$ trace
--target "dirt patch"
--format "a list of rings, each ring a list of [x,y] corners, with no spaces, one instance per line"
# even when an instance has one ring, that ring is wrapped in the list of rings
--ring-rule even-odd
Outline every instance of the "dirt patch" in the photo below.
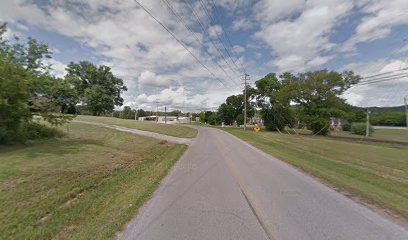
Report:
[[[71,205],[76,202],[79,198],[85,194],[84,191],[82,191],[75,196],[74,197],[69,199],[60,206],[60,208],[66,207]]]

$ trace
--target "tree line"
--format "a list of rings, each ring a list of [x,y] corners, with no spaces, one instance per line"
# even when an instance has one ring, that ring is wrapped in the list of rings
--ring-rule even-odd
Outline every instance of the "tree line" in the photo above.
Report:
[[[11,41],[5,38],[7,24],[0,24],[0,143],[19,141],[24,141],[40,134],[33,133],[32,131],[42,132],[42,128],[33,120],[39,118],[53,125],[61,124],[71,120],[73,116],[64,113],[76,114],[79,109],[88,111],[93,115],[99,115],[113,111],[115,106],[120,106],[124,103],[121,94],[127,89],[122,80],[114,75],[109,67],[104,65],[98,66],[88,61],[70,62],[66,68],[67,74],[62,78],[55,77],[51,72],[52,66],[49,62],[52,57],[52,53],[46,43],[30,38],[23,42],[18,36]]]
[[[255,87],[247,86],[247,117],[250,118],[256,114],[263,119],[266,130],[273,131],[282,131],[286,127],[306,127],[311,130],[315,134],[328,135],[330,125],[329,121],[331,117],[339,117],[353,122],[361,119],[361,114],[366,115],[358,111],[353,111],[353,107],[346,103],[341,96],[345,91],[355,84],[362,78],[351,71],[347,71],[340,73],[334,71],[322,70],[295,74],[287,72],[280,75],[274,73],[270,73],[255,82]],[[228,96],[224,104],[220,105],[217,112],[203,112],[200,119],[211,124],[231,124],[236,123],[240,125],[243,123],[243,115],[244,99],[243,94]]]

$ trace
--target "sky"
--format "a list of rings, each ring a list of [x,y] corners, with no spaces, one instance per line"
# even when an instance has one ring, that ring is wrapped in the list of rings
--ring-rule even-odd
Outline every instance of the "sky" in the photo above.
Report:
[[[250,85],[270,72],[281,73],[288,71],[293,73],[324,69],[339,71],[351,70],[363,77],[408,68],[408,0],[402,0],[197,0],[2,0],[0,4],[0,22],[7,22],[9,28],[6,37],[12,39],[15,35],[23,39],[30,36],[48,43],[53,53],[52,65],[54,74],[61,77],[65,75],[65,66],[72,61],[76,62],[84,60],[110,66],[114,74],[123,79],[129,90],[124,93],[124,105],[150,110],[155,108],[157,100],[161,106],[188,111],[214,109],[230,95],[243,92],[243,74],[248,72]],[[408,94],[408,77],[375,84],[361,85],[350,89],[342,96],[351,104],[362,107],[402,105],[404,96]]]

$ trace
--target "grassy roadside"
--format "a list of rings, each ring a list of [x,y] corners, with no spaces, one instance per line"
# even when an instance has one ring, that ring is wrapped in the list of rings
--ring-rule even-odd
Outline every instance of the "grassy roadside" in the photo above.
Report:
[[[62,139],[44,140],[31,143],[27,146],[0,146],[0,220],[0,239],[110,239],[128,221],[134,216],[138,209],[150,196],[171,167],[179,158],[185,150],[186,146],[173,144],[162,141],[86,124],[72,123],[69,127],[69,135]]]
[[[405,129],[374,129],[373,135],[368,137],[354,134],[346,131],[331,131],[329,136],[340,137],[353,138],[365,140],[365,139],[369,140],[373,139],[374,140],[381,140],[388,141],[403,142],[408,143],[408,131]],[[295,133],[301,134],[312,135],[312,132],[310,130],[300,129],[289,129],[290,133],[293,134],[297,134]]]
[[[331,134],[334,136],[350,137],[366,139],[373,139],[391,141],[404,142],[408,142],[408,131],[404,129],[374,129],[373,135],[368,137],[356,135],[349,132],[341,131],[333,131]]]
[[[224,130],[231,133],[263,151],[291,164],[317,177],[338,188],[363,198],[367,203],[374,203],[379,206],[392,210],[392,212],[408,220],[408,148],[377,144],[366,144],[329,139],[313,138],[267,132],[256,133],[252,131],[244,131],[240,129],[229,129],[225,128]]]
[[[166,135],[177,137],[188,138],[194,138],[197,134],[197,130],[189,127],[183,126],[176,124],[166,124],[156,123],[144,121],[137,121],[124,119],[105,117],[99,117],[79,115],[74,119],[77,120],[93,122],[116,125],[140,130],[149,131]]]

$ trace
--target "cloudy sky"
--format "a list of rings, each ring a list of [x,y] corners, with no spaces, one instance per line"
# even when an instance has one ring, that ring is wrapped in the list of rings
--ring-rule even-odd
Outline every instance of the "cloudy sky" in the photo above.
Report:
[[[96,64],[103,64],[112,67],[114,73],[123,78],[129,89],[124,95],[125,105],[152,108],[157,98],[161,104],[177,108],[183,107],[185,111],[212,108],[224,101],[226,96],[240,92],[242,88],[242,74],[247,72],[253,82],[270,72],[281,73],[285,71],[297,72],[324,68],[337,71],[352,70],[363,76],[408,68],[408,0],[289,0],[138,0],[143,7],[158,20],[149,15],[135,0],[0,0],[0,22],[7,22],[10,29],[6,36],[33,37],[47,42],[54,53],[52,63],[56,75],[63,76],[65,65],[72,61],[88,60]],[[358,86],[348,91],[344,97],[352,104],[360,106],[383,106],[402,105],[404,96],[408,94],[408,77],[380,83]],[[157,21],[166,27],[173,35],[168,32]]]

